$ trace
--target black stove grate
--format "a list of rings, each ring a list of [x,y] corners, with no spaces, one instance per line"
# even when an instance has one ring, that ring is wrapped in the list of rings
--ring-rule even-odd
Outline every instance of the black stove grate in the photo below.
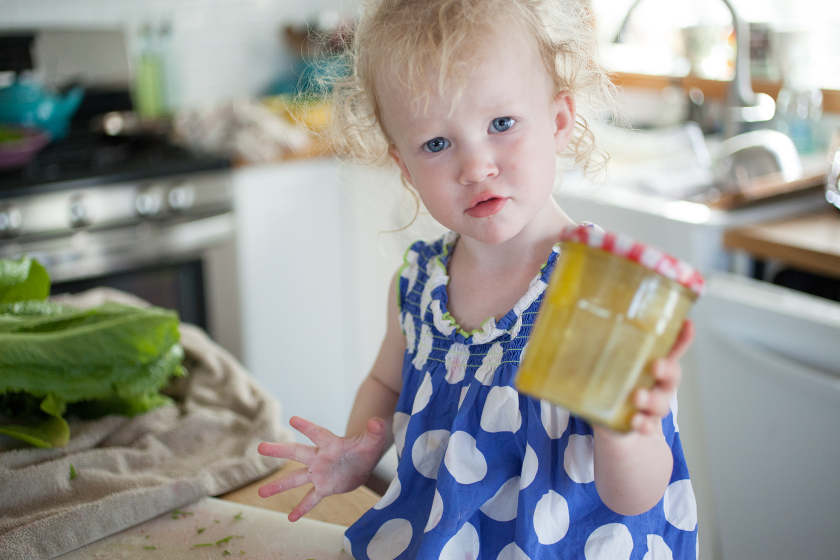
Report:
[[[36,155],[25,167],[0,173],[0,197],[5,198],[72,188],[147,179],[226,168],[230,165],[228,160],[218,156],[197,154],[185,148],[162,139],[154,138],[113,138],[89,132],[74,131],[67,137],[49,145]]]

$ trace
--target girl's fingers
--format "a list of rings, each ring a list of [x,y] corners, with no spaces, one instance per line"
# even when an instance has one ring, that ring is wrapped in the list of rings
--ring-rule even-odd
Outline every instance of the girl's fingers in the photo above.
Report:
[[[640,413],[653,416],[660,418],[664,417],[670,412],[671,391],[666,392],[654,389],[652,390],[640,389],[636,392],[634,403]]]
[[[290,425],[311,440],[317,446],[322,448],[327,446],[337,438],[332,432],[320,426],[302,418],[295,416],[290,419]]]
[[[675,342],[667,358],[676,361],[682,357],[690,346],[695,336],[695,327],[692,320],[686,319],[683,324]]]
[[[288,517],[289,521],[295,522],[311,510],[320,502],[321,498],[318,494],[315,488],[312,488],[304,497],[301,501],[290,513]]]
[[[308,464],[315,455],[316,448],[306,445],[288,442],[284,443],[271,443],[263,442],[258,447],[258,452],[264,456],[288,459],[301,463]]]
[[[657,429],[656,423],[661,423],[660,419],[641,413],[636,413],[631,420],[631,425],[632,429],[639,433],[646,434],[654,433]]]
[[[307,467],[303,467],[284,475],[278,479],[260,487],[258,490],[258,496],[265,498],[286,491],[290,489],[299,487],[311,482],[311,476]]]
[[[652,373],[656,381],[654,388],[666,392],[675,390],[681,380],[682,370],[679,362],[669,357],[664,359],[658,360],[653,364]]]

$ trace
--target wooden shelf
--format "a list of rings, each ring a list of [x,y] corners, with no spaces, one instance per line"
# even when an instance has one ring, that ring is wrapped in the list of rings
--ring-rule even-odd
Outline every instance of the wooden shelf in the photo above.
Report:
[[[612,77],[615,84],[619,86],[640,87],[654,89],[662,89],[669,86],[676,86],[684,89],[697,88],[701,90],[706,98],[715,99],[725,99],[729,81],[704,79],[693,76],[686,76],[682,77],[613,72]],[[840,90],[823,89],[823,108],[824,112],[840,113]],[[768,80],[753,79],[752,83],[754,92],[767,94],[775,99],[780,89],[780,83]]]

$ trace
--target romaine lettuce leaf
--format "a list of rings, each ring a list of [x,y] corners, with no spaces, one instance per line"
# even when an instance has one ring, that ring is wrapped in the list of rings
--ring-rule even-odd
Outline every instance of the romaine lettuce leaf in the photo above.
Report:
[[[0,432],[38,446],[64,445],[69,439],[69,429],[63,417],[68,404],[70,413],[89,418],[114,413],[130,416],[150,410],[172,401],[159,393],[172,376],[182,375],[183,350],[179,343],[178,316],[176,312],[155,307],[143,308],[111,303],[88,309],[80,309],[44,301],[43,278],[49,293],[49,277],[37,262],[24,259],[14,261],[0,260],[0,418]],[[33,402],[38,402],[38,410],[34,412]]]
[[[40,263],[28,257],[22,257],[18,260],[0,259],[0,303],[30,300],[43,300],[49,296],[50,284],[48,273]]]

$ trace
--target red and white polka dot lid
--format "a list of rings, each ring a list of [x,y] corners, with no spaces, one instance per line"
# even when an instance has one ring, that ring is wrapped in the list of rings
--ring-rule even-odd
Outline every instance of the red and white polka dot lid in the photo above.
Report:
[[[561,234],[560,240],[581,243],[593,248],[600,249],[632,261],[675,281],[689,289],[699,296],[704,292],[704,280],[701,274],[691,265],[658,249],[639,242],[623,234],[608,232],[591,224],[584,224],[565,228]]]

